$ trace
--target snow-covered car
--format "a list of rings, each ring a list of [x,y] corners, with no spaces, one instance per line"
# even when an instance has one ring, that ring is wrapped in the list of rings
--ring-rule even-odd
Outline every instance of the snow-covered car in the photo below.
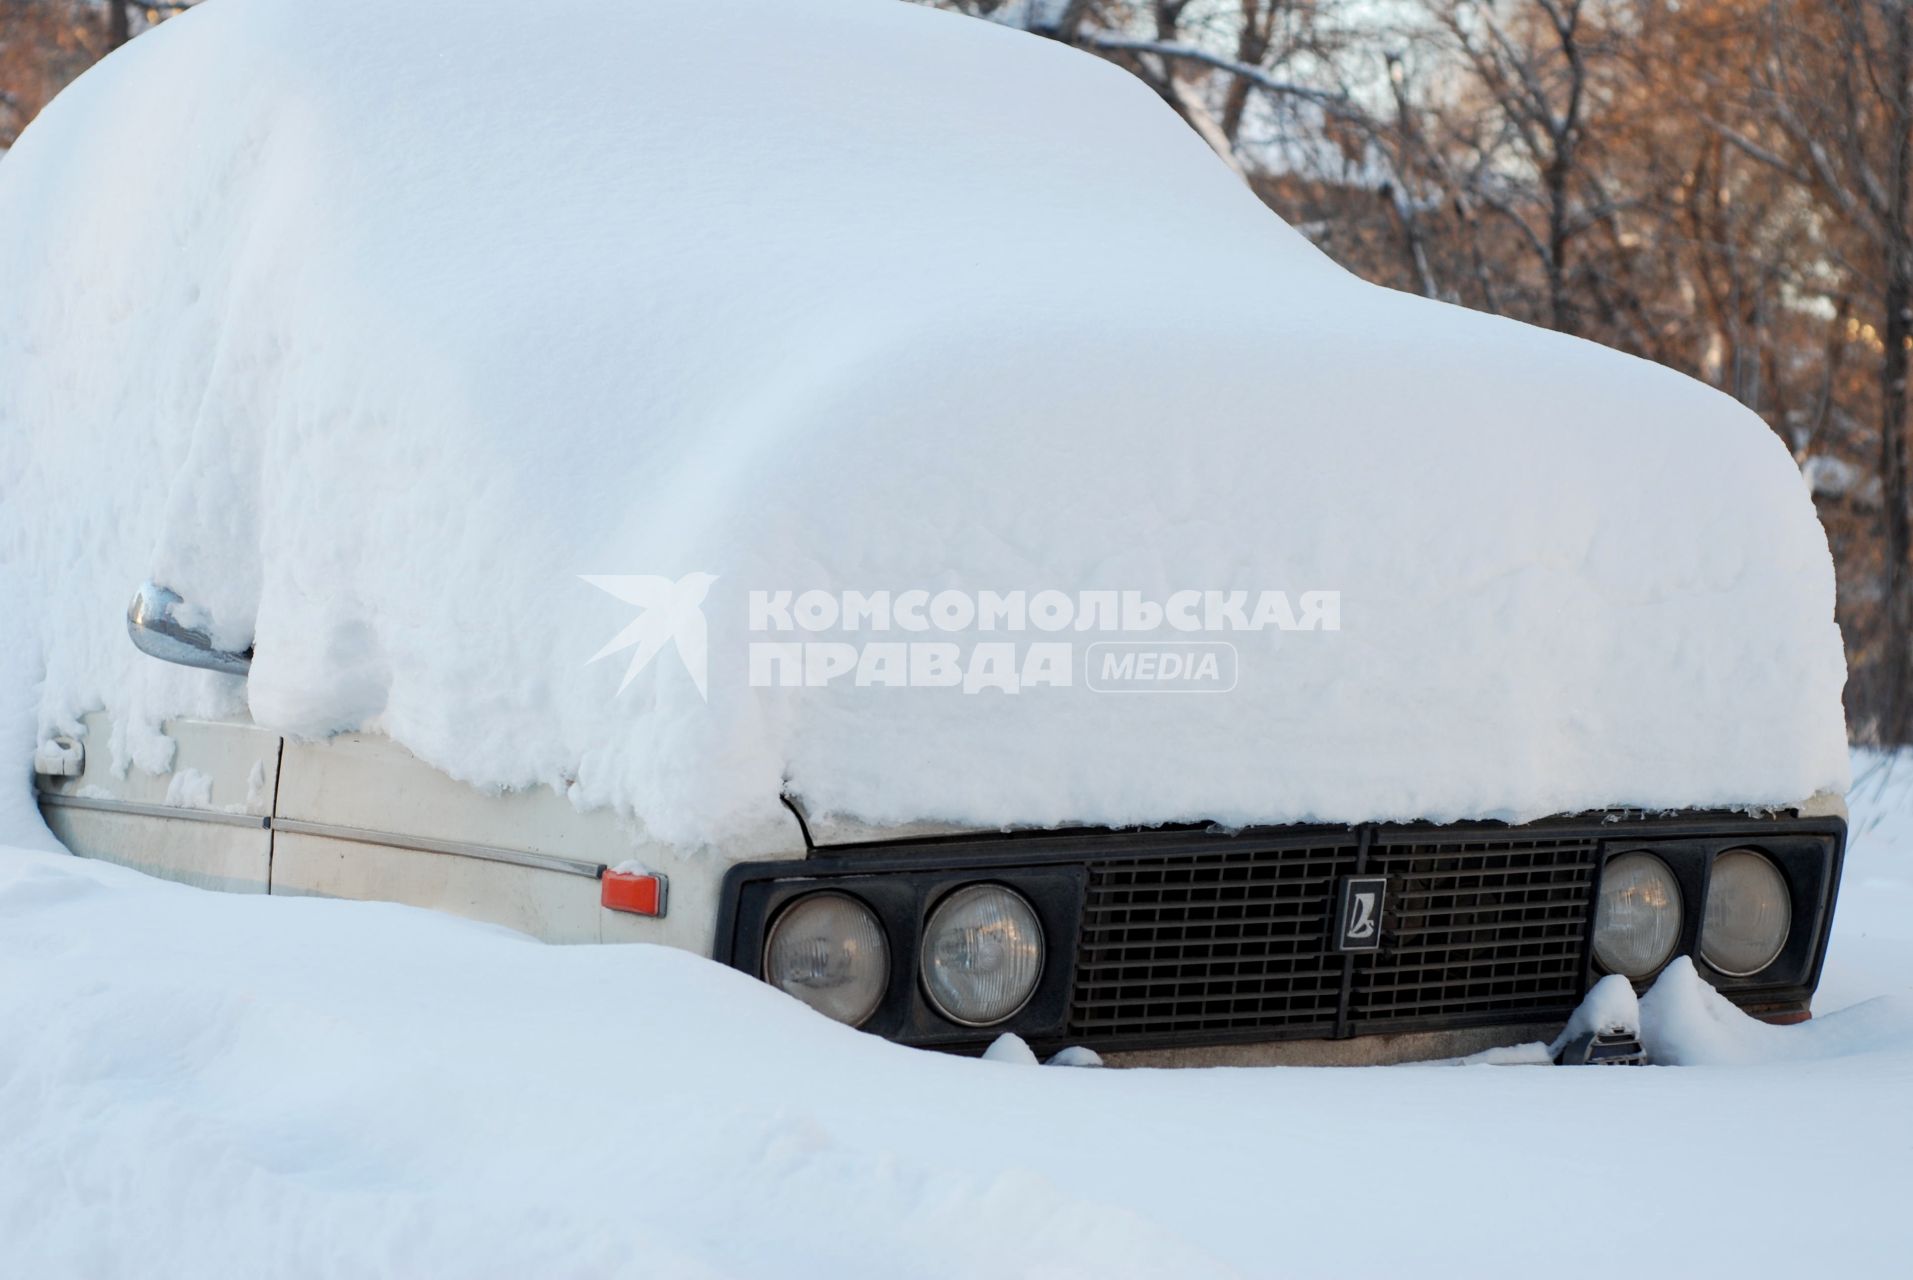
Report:
[[[1117,1062],[1385,1061],[1551,1038],[1605,973],[1644,985],[1681,955],[1743,1009],[1780,1022],[1808,1017],[1833,912],[1845,835],[1844,668],[1826,540],[1787,448],[1751,412],[1695,381],[1584,342],[1358,282],[1280,221],[1143,85],[1099,60],[1017,32],[884,0],[657,5],[638,46],[581,39],[563,23],[447,22],[434,4],[212,2],[142,37],[63,94],[0,165],[0,579],[42,673],[35,766],[45,821],[70,850],[212,889],[389,900],[461,913],[559,942],[664,942],[739,968],[843,1022],[905,1043],[973,1051],[1012,1031],[1041,1051],[1082,1044]]]

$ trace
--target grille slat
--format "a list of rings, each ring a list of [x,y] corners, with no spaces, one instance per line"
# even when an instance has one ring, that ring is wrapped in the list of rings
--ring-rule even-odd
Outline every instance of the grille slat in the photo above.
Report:
[[[1443,1007],[1444,1013],[1491,1011],[1495,1012],[1528,1013],[1540,1018],[1540,1006],[1503,995],[1466,997],[1446,1002]],[[1392,1004],[1377,1005],[1370,1013],[1370,1021],[1381,1021],[1384,1013],[1391,1020],[1426,1016],[1425,1004],[1418,999]]]
[[[1079,972],[1085,972],[1101,966],[1118,967],[1139,962],[1114,958],[1129,953],[1150,953],[1143,962],[1156,961],[1173,962],[1172,955],[1191,939],[1179,938],[1101,944],[1098,948],[1099,958],[1096,965],[1079,964]],[[1326,951],[1324,931],[1317,928],[1307,932],[1262,938],[1201,938],[1218,952],[1224,948],[1238,948],[1262,943],[1287,945],[1285,951],[1269,953],[1272,959],[1278,954],[1285,959],[1304,947],[1311,953]],[[1172,954],[1159,957],[1153,954],[1166,950]]]
[[[1428,910],[1445,903],[1456,909],[1466,910],[1470,905],[1489,905],[1499,908],[1520,905],[1533,895],[1547,895],[1554,901],[1580,901],[1585,885],[1576,882],[1563,881],[1544,884],[1492,886],[1477,886],[1460,889],[1422,891],[1414,896],[1423,909]],[[1471,897],[1485,897],[1491,900],[1485,904],[1468,904],[1460,900]],[[1546,905],[1546,900],[1529,905]]]
[[[1111,910],[1156,910],[1162,907],[1178,909],[1238,909],[1300,902],[1306,904],[1299,910],[1275,914],[1275,918],[1300,918],[1307,913],[1309,893],[1299,886],[1296,892],[1277,896],[1196,899],[1170,896],[1167,892],[1156,902],[1144,907],[1133,904],[1119,905],[1105,900],[1100,904]],[[1325,880],[1314,886],[1316,892],[1329,881]]]
[[[1507,941],[1543,941],[1565,929],[1579,929],[1585,917],[1585,908],[1581,907],[1574,912],[1502,924],[1491,927],[1504,933],[1514,933],[1526,929],[1541,929],[1550,931],[1541,937],[1533,938],[1510,937]],[[1452,950],[1456,944],[1445,942],[1425,942],[1396,947],[1394,951],[1398,956]],[[1485,927],[1478,925],[1462,925],[1444,929],[1422,930],[1417,936],[1422,938],[1481,933]]]
[[[1371,983],[1364,987],[1365,992],[1374,995],[1418,992],[1430,982],[1443,980],[1444,975],[1467,974],[1484,968],[1493,973],[1536,962],[1503,960],[1499,961],[1479,961],[1413,969],[1402,972],[1397,981],[1390,983]],[[1578,963],[1574,958],[1563,957],[1558,961],[1536,964],[1535,968],[1503,975],[1518,980],[1570,975]]]
[[[1132,930],[1193,929],[1226,926],[1233,928],[1262,927],[1324,932],[1319,911],[1306,909],[1288,913],[1247,916],[1227,915],[1187,918],[1190,912],[1211,911],[1215,909],[1197,907],[1184,909],[1177,904],[1165,904],[1161,907],[1105,909],[1109,915],[1124,917],[1110,921],[1108,927],[1114,931]]]
[[[1309,970],[1268,967],[1261,972],[1242,972],[1227,974],[1208,972],[1183,976],[1134,979],[1091,980],[1078,982],[1078,992],[1110,990],[1126,993],[1136,990],[1163,987],[1175,988],[1197,986],[1212,990],[1217,980],[1240,982],[1245,979],[1268,977],[1290,982],[1332,978],[1338,983],[1344,969],[1339,962],[1332,967]],[[1101,1004],[1113,1007],[1121,1000],[1099,1001],[1092,998],[1078,1001],[1087,1008]]]

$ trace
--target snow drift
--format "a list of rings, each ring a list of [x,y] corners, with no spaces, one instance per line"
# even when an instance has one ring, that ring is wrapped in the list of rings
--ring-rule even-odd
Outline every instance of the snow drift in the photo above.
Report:
[[[580,804],[622,806],[670,842],[723,842],[777,821],[785,787],[822,813],[982,825],[1531,816],[1598,806],[1777,805],[1844,788],[1841,654],[1827,545],[1788,453],[1752,414],[1694,381],[1584,343],[1358,283],[1270,214],[1147,89],[1103,62],[1019,33],[883,0],[716,0],[690,5],[214,1],[133,42],[62,95],[0,165],[0,558],[37,623],[43,729],[104,703],[131,726],[119,757],[163,768],[162,716],[240,711],[296,735],[376,726],[453,775],[484,785],[566,787]],[[971,695],[952,689],[753,688],[745,678],[747,590],[1337,590],[1340,632],[1237,636],[1242,678],[1227,697],[1111,697],[1079,687]],[[580,575],[711,573],[709,703],[668,653],[619,694],[619,664],[586,662],[631,613]],[[133,586],[150,576],[211,610],[223,634],[258,645],[250,683],[163,667],[132,652],[120,621]]]
[[[0,1083],[0,1274],[19,1276],[1045,1276],[1615,1276],[1618,1246],[1631,1276],[1893,1275],[1913,1245],[1913,1107],[1913,938],[1864,954],[1844,904],[1828,974],[1867,1002],[1792,1028],[1751,1023],[1693,976],[1671,969],[1644,1004],[1656,1053],[1709,1066],[1632,1069],[1438,1067],[1128,1071],[1018,1066],[908,1050],[835,1024],[749,977],[663,947],[547,947],[506,931],[390,904],[205,893],[97,862],[0,849],[0,1028]],[[1913,808],[1900,799],[1889,832],[1856,847],[1859,874],[1905,898]],[[1791,1230],[1746,1230],[1749,1197],[1780,1185]]]

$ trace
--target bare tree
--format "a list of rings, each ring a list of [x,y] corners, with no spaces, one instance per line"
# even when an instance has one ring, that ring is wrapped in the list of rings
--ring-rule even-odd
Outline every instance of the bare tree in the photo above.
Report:
[[[1316,58],[1318,72],[1331,41],[1320,0],[1021,0],[923,0],[938,6],[1021,26],[1033,34],[1071,44],[1114,61],[1142,79],[1241,172],[1261,167],[1256,158],[1241,153],[1242,127],[1257,96],[1288,107],[1305,103],[1316,120],[1325,114],[1350,122],[1367,120],[1343,88],[1286,73],[1298,61]]]
[[[1450,0],[1436,8],[1436,18],[1479,91],[1491,102],[1501,125],[1495,140],[1539,180],[1530,185],[1512,181],[1505,163],[1481,167],[1473,194],[1482,204],[1502,215],[1536,256],[1546,282],[1547,322],[1557,330],[1579,331],[1581,303],[1570,281],[1575,240],[1609,212],[1610,197],[1591,184],[1588,168],[1588,120],[1596,87],[1591,61],[1602,56],[1602,34],[1592,29],[1584,0],[1529,0],[1513,5]]]
[[[1874,629],[1878,651],[1867,675],[1878,686],[1876,734],[1886,741],[1905,742],[1913,724],[1913,597],[1913,507],[1909,506],[1907,428],[1909,353],[1913,346],[1913,90],[1913,6],[1906,0],[1767,0],[1765,48],[1750,77],[1744,119],[1709,121],[1726,142],[1812,192],[1821,215],[1837,223],[1852,259],[1841,264],[1857,289],[1871,295],[1876,320],[1860,326],[1864,335],[1878,334],[1878,450],[1881,618]]]

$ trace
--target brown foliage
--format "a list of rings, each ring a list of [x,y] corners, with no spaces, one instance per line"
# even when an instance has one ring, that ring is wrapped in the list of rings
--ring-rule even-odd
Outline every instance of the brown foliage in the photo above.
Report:
[[[0,150],[10,146],[24,127],[60,89],[105,52],[105,31],[99,10],[83,0],[0,0]]]

